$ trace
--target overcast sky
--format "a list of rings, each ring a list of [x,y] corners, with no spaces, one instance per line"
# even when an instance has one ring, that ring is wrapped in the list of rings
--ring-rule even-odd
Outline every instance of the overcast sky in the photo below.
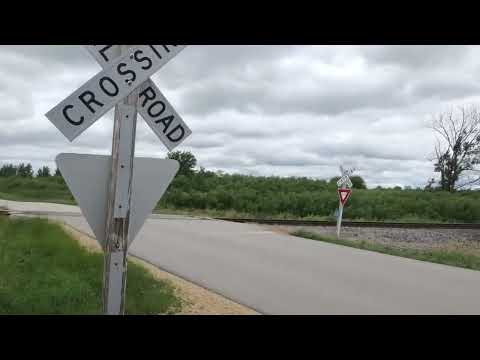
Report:
[[[457,105],[480,103],[480,48],[476,46],[189,46],[158,72],[152,78],[194,133],[177,150],[192,150],[200,165],[210,170],[256,175],[301,176],[328,178],[339,175],[338,165],[354,166],[369,186],[424,186],[433,173],[432,163],[427,159],[433,154],[434,134],[426,126],[432,115]],[[110,154],[113,117],[112,110],[71,143],[43,115],[97,73],[101,69],[82,46],[57,46],[0,46],[0,162],[31,162],[35,168],[45,163],[55,169],[54,157],[61,152]],[[137,133],[137,156],[165,157],[167,150],[143,121],[139,119]]]

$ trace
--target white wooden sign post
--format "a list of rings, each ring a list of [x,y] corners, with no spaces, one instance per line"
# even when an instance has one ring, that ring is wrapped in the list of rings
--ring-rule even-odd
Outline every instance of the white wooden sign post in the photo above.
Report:
[[[47,113],[47,117],[71,142],[115,105],[114,126],[111,156],[76,154],[59,154],[56,159],[57,165],[105,253],[103,293],[103,310],[105,314],[124,314],[128,248],[146,219],[173,179],[179,167],[178,162],[168,159],[134,158],[137,115],[138,111],[168,149],[172,150],[191,134],[190,130],[149,77],[180,52],[186,46],[174,45],[145,45],[141,46],[115,45],[88,45],[87,49],[102,67],[102,71]]]
[[[343,212],[343,208],[351,194],[352,183],[349,176],[353,173],[354,169],[344,170],[342,166],[340,166],[340,170],[342,175],[341,178],[337,182],[338,189],[337,190],[339,197],[339,208],[337,220],[337,238],[340,239],[340,234]]]

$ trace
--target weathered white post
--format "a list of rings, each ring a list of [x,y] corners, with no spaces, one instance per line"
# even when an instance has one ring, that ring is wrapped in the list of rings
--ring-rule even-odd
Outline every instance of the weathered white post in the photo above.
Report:
[[[341,238],[340,237],[340,232],[342,219],[343,213],[343,205],[340,200],[339,203],[339,213],[337,219],[337,239]]]
[[[136,89],[115,107],[114,124],[112,148],[111,176],[109,186],[106,226],[106,235],[104,269],[103,296],[103,309],[105,314],[114,315],[124,314],[125,306],[127,263],[128,236],[130,221],[130,211],[133,169],[133,163],[135,148],[135,139],[137,116],[138,89]],[[128,46],[121,45],[121,56],[128,52]]]

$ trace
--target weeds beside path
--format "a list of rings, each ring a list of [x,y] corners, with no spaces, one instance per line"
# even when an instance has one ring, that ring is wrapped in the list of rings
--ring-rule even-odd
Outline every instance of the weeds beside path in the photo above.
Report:
[[[291,235],[305,238],[320,241],[351,247],[359,249],[377,252],[385,254],[442,264],[476,270],[480,270],[480,256],[460,251],[439,249],[423,249],[423,250],[408,248],[403,248],[376,243],[371,241],[339,239],[314,233],[301,229],[300,230],[292,231]]]

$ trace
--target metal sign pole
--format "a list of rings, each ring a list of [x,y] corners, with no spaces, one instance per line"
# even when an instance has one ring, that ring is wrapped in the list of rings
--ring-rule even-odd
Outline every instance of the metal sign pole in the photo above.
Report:
[[[340,200],[339,205],[339,212],[337,220],[337,239],[341,238],[340,237],[340,232],[342,219],[343,211],[343,206]]]
[[[135,140],[137,113],[138,89],[134,91],[115,107],[115,113],[112,145],[111,174],[108,192],[108,202],[106,224],[106,234],[104,266],[103,299],[103,313],[110,315],[123,315],[125,310],[125,301],[127,266],[128,237],[130,222],[130,211],[134,154],[135,150]],[[128,52],[128,46],[122,44],[121,49],[122,55]]]

